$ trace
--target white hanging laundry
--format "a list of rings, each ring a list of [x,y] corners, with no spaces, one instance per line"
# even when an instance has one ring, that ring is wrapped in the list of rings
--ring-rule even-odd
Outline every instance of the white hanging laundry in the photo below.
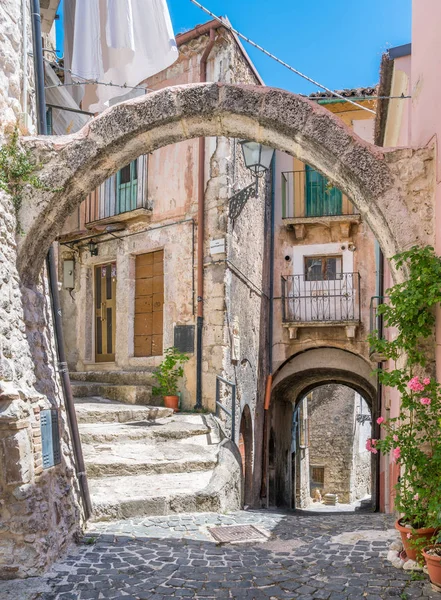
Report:
[[[166,0],[77,0],[72,67],[73,73],[82,77],[130,87],[137,86],[146,79],[173,64],[179,56]],[[97,85],[94,90],[86,89],[82,108],[96,113],[109,106],[109,101],[127,93],[128,89],[101,85]]]
[[[103,66],[100,27],[100,0],[76,0],[74,27],[74,35],[72,61],[72,72],[80,76],[77,81],[84,79],[100,79],[103,75]]]

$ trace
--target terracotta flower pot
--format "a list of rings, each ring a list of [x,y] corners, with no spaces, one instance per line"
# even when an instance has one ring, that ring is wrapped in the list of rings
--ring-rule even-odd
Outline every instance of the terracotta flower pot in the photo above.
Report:
[[[432,584],[441,588],[441,556],[427,554],[427,551],[434,547],[433,545],[425,548],[422,551],[428,570],[429,576]]]
[[[171,395],[173,396],[165,396],[163,397],[164,401],[164,405],[166,408],[170,408],[174,410],[174,412],[178,412],[179,408],[178,409],[179,401],[179,396],[175,395]]]
[[[400,523],[401,519],[398,519],[395,523],[395,527],[400,533],[402,542],[408,558],[412,560],[417,560],[417,557],[421,558],[421,551],[416,551],[418,550],[411,545],[412,540],[423,539],[427,540],[429,542],[435,532],[435,528],[424,528],[413,530],[409,528],[404,526]],[[409,532],[411,534],[409,538],[408,536]]]

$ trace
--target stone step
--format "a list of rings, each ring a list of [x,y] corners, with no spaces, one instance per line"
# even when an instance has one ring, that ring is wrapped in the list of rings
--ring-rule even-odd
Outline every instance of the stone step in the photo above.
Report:
[[[162,407],[131,405],[110,400],[100,397],[94,397],[78,398],[75,398],[75,407],[78,421],[80,424],[107,423],[126,423],[136,421],[146,421],[151,422],[161,418],[170,417],[174,414],[172,409]]]
[[[153,385],[153,377],[152,370],[147,369],[140,371],[72,371],[69,373],[71,381],[86,382],[95,382],[116,385],[144,385],[149,386]]]
[[[81,424],[79,427],[82,443],[86,444],[111,442],[124,440],[131,441],[153,439],[163,439],[178,440],[198,436],[205,436],[211,433],[211,429],[204,418],[199,415],[186,415],[176,414],[171,417],[149,421],[146,420],[127,423],[103,423]]]
[[[142,385],[117,385],[98,382],[90,382],[72,381],[71,384],[73,396],[82,398],[87,397],[94,397],[98,396],[112,400],[129,404],[147,404],[152,405],[152,398],[151,387]]]
[[[192,438],[188,440],[166,441],[147,440],[134,442],[122,441],[100,444],[88,444],[83,446],[84,457],[88,476],[94,478],[117,476],[147,475],[171,473],[188,473],[213,469],[217,460],[217,445],[209,446],[191,442]]]
[[[219,500],[216,494],[208,494],[203,491],[209,483],[212,475],[212,471],[198,471],[200,472],[151,475],[142,475],[122,477],[90,478],[89,485],[94,513],[93,520],[98,521],[105,521],[131,518],[145,516],[166,515],[187,512],[206,512],[219,510]]]

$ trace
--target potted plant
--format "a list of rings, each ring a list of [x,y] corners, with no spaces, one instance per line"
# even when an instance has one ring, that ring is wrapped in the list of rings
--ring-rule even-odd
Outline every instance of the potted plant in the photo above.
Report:
[[[434,544],[423,549],[422,553],[426,562],[427,567],[430,579],[432,583],[437,588],[441,591],[441,533],[439,533],[436,539]]]
[[[153,395],[163,396],[164,406],[173,409],[176,413],[178,410],[179,398],[177,394],[178,390],[178,379],[183,376],[183,363],[189,360],[188,356],[180,352],[176,348],[172,347],[165,350],[163,362],[152,372],[158,384],[152,388]]]
[[[441,261],[431,247],[415,247],[394,257],[397,267],[406,269],[408,278],[404,283],[396,285],[387,291],[389,302],[379,307],[379,312],[384,318],[386,327],[393,327],[397,333],[389,339],[380,339],[374,334],[370,340],[373,348],[389,361],[390,370],[378,369],[379,379],[383,385],[396,388],[402,396],[398,415],[386,420],[382,415],[376,420],[381,429],[380,439],[369,439],[366,448],[374,453],[392,454],[392,460],[400,465],[400,476],[396,485],[395,507],[401,514],[395,525],[401,536],[407,556],[414,560],[421,559],[421,550],[434,536],[437,529],[441,527],[441,388],[437,382],[424,374],[428,352],[423,343],[433,335],[435,321],[434,308],[441,300]]]

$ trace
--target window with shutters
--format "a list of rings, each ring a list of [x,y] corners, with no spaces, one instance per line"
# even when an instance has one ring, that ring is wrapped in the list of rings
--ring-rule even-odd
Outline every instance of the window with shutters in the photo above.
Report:
[[[148,156],[141,156],[122,168],[114,175],[107,179],[87,197],[82,205],[80,219],[84,219],[85,224],[105,219],[112,221],[114,217],[125,214],[128,220],[131,212],[138,211],[138,217],[140,209],[151,210],[148,200],[147,180],[148,162]]]

